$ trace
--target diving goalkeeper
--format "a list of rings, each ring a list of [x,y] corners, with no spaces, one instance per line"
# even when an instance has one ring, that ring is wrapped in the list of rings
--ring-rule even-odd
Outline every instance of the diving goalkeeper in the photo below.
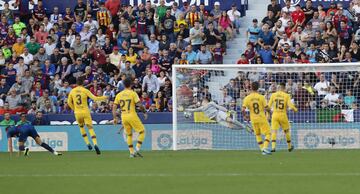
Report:
[[[247,125],[241,123],[235,119],[231,118],[231,116],[227,114],[228,110],[224,107],[218,105],[214,102],[212,101],[210,102],[208,98],[205,97],[202,101],[202,103],[200,107],[193,109],[185,109],[185,112],[204,112],[205,115],[212,120],[213,120],[219,123],[219,124],[232,129],[244,129],[251,133],[252,131],[251,127]]]

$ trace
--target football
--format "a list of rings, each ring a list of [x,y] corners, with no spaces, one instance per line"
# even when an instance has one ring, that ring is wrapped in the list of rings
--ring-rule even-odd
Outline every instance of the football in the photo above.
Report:
[[[188,119],[189,118],[192,116],[190,112],[185,111],[184,113],[184,117]]]

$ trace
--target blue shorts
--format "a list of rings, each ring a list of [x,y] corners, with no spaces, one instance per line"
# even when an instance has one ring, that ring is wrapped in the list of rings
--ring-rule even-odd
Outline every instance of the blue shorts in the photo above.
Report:
[[[32,137],[34,139],[39,136],[37,132],[33,126],[31,125],[24,125],[21,133],[20,134],[19,138],[19,142],[26,142],[27,138],[28,137]]]

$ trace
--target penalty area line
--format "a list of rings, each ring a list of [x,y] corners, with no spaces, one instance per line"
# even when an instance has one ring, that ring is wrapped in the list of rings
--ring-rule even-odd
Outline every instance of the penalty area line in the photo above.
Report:
[[[360,176],[360,173],[354,172],[356,173],[122,173],[88,174],[75,174],[77,173],[71,174],[14,174],[0,174],[0,177],[259,177],[263,176],[274,177],[284,176],[293,177],[311,177],[334,176],[345,177],[356,176]]]

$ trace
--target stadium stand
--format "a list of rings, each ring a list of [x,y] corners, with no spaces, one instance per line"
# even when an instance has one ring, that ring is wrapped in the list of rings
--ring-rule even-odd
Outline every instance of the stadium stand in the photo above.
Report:
[[[120,0],[95,1],[88,1],[78,0],[76,6],[68,7],[63,11],[56,7],[51,10],[45,10],[43,5],[44,1],[38,0],[32,11],[27,5],[33,1],[17,1],[14,5],[4,4],[4,8],[1,12],[0,30],[1,34],[0,71],[0,112],[14,114],[22,112],[32,114],[40,112],[47,114],[61,114],[72,113],[66,102],[67,95],[74,86],[78,77],[86,76],[86,87],[95,95],[105,95],[110,97],[108,102],[90,103],[92,113],[110,113],[115,94],[124,89],[122,81],[126,76],[130,76],[135,80],[134,89],[139,95],[149,112],[168,112],[172,110],[172,92],[171,68],[172,64],[201,64],[222,63],[227,47],[227,42],[238,35],[240,13],[235,3],[229,10],[221,10],[219,2],[215,2],[208,11],[203,3],[198,7],[191,5],[184,1],[181,6],[174,2],[169,8],[163,0],[157,6],[148,1],[137,6],[121,3]],[[18,7],[20,12],[14,12],[9,6]]]

